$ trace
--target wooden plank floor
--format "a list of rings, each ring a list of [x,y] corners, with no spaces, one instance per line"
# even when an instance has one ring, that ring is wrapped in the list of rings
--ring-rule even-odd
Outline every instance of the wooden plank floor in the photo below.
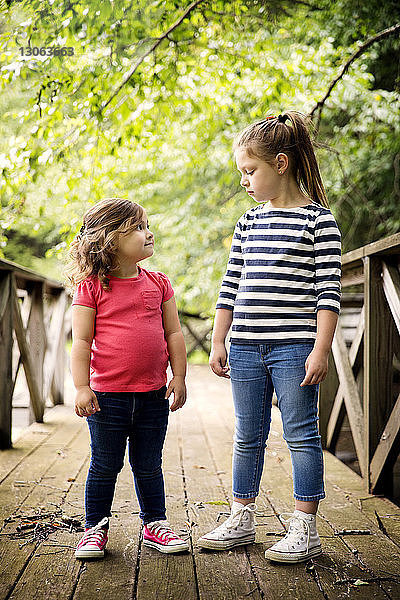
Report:
[[[191,366],[189,376],[189,398],[185,408],[171,415],[164,456],[168,517],[174,527],[190,535],[191,552],[180,556],[166,556],[141,545],[137,502],[133,492],[132,477],[127,464],[120,475],[114,502],[110,538],[106,560],[81,563],[73,558],[74,547],[81,534],[62,530],[53,533],[38,546],[10,536],[20,521],[19,517],[37,511],[54,512],[59,506],[66,515],[82,518],[84,489],[89,457],[88,435],[85,422],[74,415],[70,390],[67,405],[55,407],[45,414],[45,424],[34,424],[16,441],[14,449],[0,453],[0,565],[0,600],[93,600],[97,598],[124,600],[224,600],[255,599],[278,600],[400,599],[400,509],[389,501],[366,494],[357,475],[331,455],[325,454],[327,498],[321,502],[318,521],[325,554],[306,564],[287,566],[264,560],[264,550],[285,532],[277,515],[293,510],[290,457],[282,439],[279,412],[275,406],[258,506],[256,544],[226,552],[206,552],[196,548],[196,538],[214,526],[220,513],[229,512],[233,418],[229,381],[219,379],[210,373],[207,366]],[[368,530],[369,535],[339,533],[344,530]],[[12,515],[16,517],[13,522],[3,522]]]

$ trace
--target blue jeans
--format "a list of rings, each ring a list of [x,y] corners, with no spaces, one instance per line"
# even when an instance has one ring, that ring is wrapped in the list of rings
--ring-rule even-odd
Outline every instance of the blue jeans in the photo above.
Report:
[[[305,501],[315,501],[325,497],[323,478],[323,456],[320,436],[318,430],[318,384],[299,386],[305,376],[305,360],[314,347],[313,342],[288,344],[282,343],[253,344],[249,345],[232,344],[230,348],[229,361],[236,421],[233,460],[233,495],[238,498],[252,498],[258,495],[260,481],[263,469],[265,448],[270,428],[272,396],[275,389],[283,425],[283,436],[289,448],[292,462],[294,498]]]
[[[87,418],[91,439],[91,461],[86,482],[85,497],[86,527],[94,527],[102,518],[111,516],[111,508],[117,477],[123,466],[127,440],[130,464],[134,477],[135,487],[140,507],[140,516],[145,523],[166,519],[164,483],[162,469],[162,451],[166,433],[169,413],[169,401],[165,399],[166,386],[159,390],[147,392],[95,392],[101,410]]]

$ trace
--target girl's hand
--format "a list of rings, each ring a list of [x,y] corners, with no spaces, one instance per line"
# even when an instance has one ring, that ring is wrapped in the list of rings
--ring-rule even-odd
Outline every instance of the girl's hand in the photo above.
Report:
[[[230,367],[226,364],[227,362],[227,353],[225,345],[223,342],[219,343],[213,344],[210,355],[209,360],[209,364],[212,370],[217,376],[226,378],[230,378],[228,372]]]
[[[75,413],[80,417],[86,417],[97,412],[101,410],[98,403],[96,396],[89,386],[85,386],[77,389],[75,399]]]
[[[307,358],[305,362],[306,375],[300,386],[310,385],[315,384],[322,382],[325,378],[327,374],[328,370],[328,362],[329,352],[319,350],[314,348]]]
[[[170,407],[170,411],[175,411],[180,408],[185,404],[187,394],[184,376],[174,376],[169,383],[165,396],[167,400],[173,392],[174,394],[174,400]]]

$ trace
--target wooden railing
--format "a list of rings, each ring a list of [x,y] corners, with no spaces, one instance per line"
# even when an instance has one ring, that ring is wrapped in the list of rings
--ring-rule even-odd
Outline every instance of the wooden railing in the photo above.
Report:
[[[179,311],[179,318],[185,340],[188,359],[197,350],[202,350],[207,356],[210,352],[211,344],[211,334],[213,326],[211,318],[197,314],[189,313],[185,311]]]
[[[42,422],[46,401],[50,397],[53,404],[63,403],[66,337],[70,329],[70,323],[65,323],[66,310],[70,300],[61,283],[53,281],[10,261],[0,259],[0,450],[11,447],[12,421],[12,407],[16,384],[21,365],[25,371],[26,386],[23,391],[24,396],[29,397],[30,421]],[[208,354],[210,347],[211,320],[202,316],[181,311],[179,314],[188,350],[188,357],[198,348]]]
[[[61,284],[41,276],[35,272],[8,261],[0,259],[0,449],[11,447],[11,434],[12,402],[19,369],[23,366],[30,399],[30,421],[42,422],[47,397],[51,398],[53,404],[64,403],[65,336],[64,319],[68,295]]]
[[[347,415],[362,477],[367,491],[374,493],[392,494],[393,467],[399,455],[400,445],[400,246],[400,233],[349,252],[342,257],[343,270],[342,285],[343,292],[341,313],[333,342],[328,375],[320,387],[320,429],[324,447],[334,452],[345,415]]]

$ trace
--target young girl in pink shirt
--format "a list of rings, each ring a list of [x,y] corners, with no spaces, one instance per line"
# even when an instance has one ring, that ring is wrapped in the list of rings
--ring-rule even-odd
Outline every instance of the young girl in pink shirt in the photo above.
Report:
[[[123,465],[127,440],[130,463],[144,527],[143,543],[165,553],[173,553],[188,550],[188,543],[173,532],[166,519],[164,484],[161,463],[169,412],[181,408],[186,400],[186,349],[179,321],[172,287],[166,275],[144,269],[137,264],[154,253],[154,237],[149,227],[145,210],[139,205],[124,199],[111,198],[100,201],[85,213],[81,230],[70,246],[71,261],[66,273],[74,288],[72,315],[73,342],[71,354],[71,369],[76,390],[75,411],[78,416],[87,418],[91,439],[91,461],[85,488],[86,530],[76,549],[75,556],[80,559],[103,557],[108,537],[109,520],[117,476]],[[170,362],[173,376],[167,388],[166,370]],[[172,393],[175,397],[170,408],[168,400]]]

